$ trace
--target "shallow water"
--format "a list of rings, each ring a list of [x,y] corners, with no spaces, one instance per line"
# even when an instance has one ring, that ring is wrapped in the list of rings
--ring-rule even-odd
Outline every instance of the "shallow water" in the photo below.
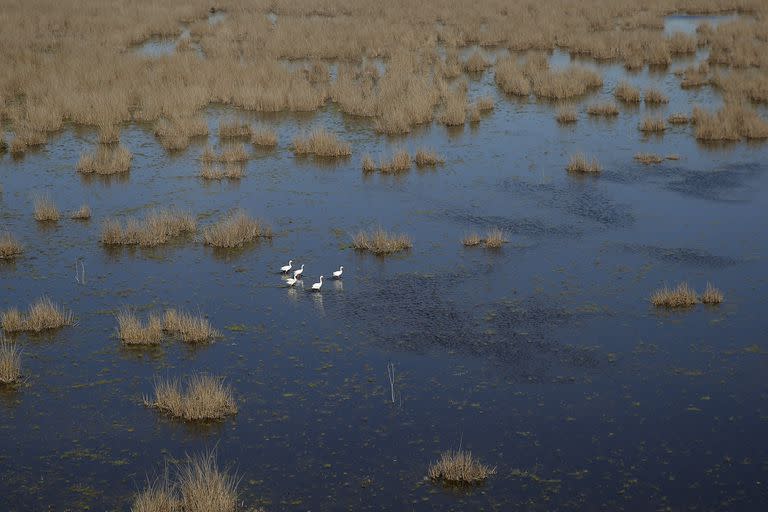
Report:
[[[79,325],[48,335],[15,337],[24,351],[25,385],[0,392],[0,490],[8,510],[79,509],[128,510],[131,495],[162,463],[211,446],[240,473],[245,501],[272,510],[760,510],[768,504],[764,484],[768,467],[765,317],[766,273],[767,144],[701,145],[689,126],[669,128],[662,137],[643,137],[636,127],[645,113],[689,112],[696,102],[712,109],[722,100],[710,87],[683,91],[669,69],[627,75],[620,64],[602,65],[604,89],[577,101],[580,122],[567,128],[556,125],[555,104],[505,97],[494,88],[492,71],[470,80],[470,98],[492,94],[497,107],[478,124],[450,130],[436,123],[399,138],[375,135],[369,121],[343,116],[332,105],[315,114],[255,115],[217,106],[207,109],[212,135],[180,153],[166,154],[146,124],[124,127],[121,139],[135,157],[127,179],[88,180],[75,173],[77,159],[97,143],[96,131],[70,127],[52,137],[48,145],[19,159],[0,156],[0,224],[23,241],[27,252],[13,264],[0,264],[0,308],[23,307],[44,293],[75,311]],[[148,208],[166,205],[189,209],[204,226],[236,206],[271,222],[278,236],[235,252],[213,251],[192,239],[149,250],[105,250],[98,242],[100,221],[111,216],[143,215]],[[141,405],[156,376],[185,376],[199,369],[227,377],[239,399],[239,414],[219,424],[195,427],[169,419]],[[193,349],[173,340],[154,351],[125,350],[115,337],[115,311],[126,304],[145,312],[171,306],[203,311],[225,336],[214,344]],[[281,141],[276,151],[253,150],[243,181],[205,185],[196,176],[205,142],[217,145],[216,126],[230,115],[275,127]],[[427,466],[442,450],[464,446],[499,471],[483,487],[449,490],[424,480]],[[701,290],[709,280],[725,291],[725,304],[670,313],[653,310],[646,299],[656,287],[685,280]],[[361,155],[388,156],[401,147],[413,150],[429,145],[446,159],[445,166],[395,177],[361,174]],[[664,90],[671,102],[659,108],[623,107],[615,120],[590,119],[584,111],[591,102],[609,98],[620,79]],[[352,143],[353,157],[335,163],[294,157],[289,146],[295,134],[322,125]],[[348,249],[355,231],[380,225],[413,236],[413,250],[384,260]],[[64,212],[90,203],[95,218],[85,224],[65,219],[47,228],[32,220],[32,196],[47,192]],[[320,294],[285,288],[276,270],[289,259],[306,264],[306,286],[344,264],[344,281],[326,282]],[[500,251],[463,247],[459,241],[467,231],[503,227],[510,241]],[[563,171],[569,156],[579,150],[597,158],[605,170],[597,177],[577,177]],[[643,166],[632,159],[637,151],[680,155],[657,166]],[[74,281],[76,259],[85,261],[86,285]],[[395,404],[391,400],[386,364],[395,364]]]

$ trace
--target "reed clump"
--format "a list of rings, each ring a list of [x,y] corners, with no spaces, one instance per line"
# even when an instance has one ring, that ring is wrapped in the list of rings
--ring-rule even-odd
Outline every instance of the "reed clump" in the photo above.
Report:
[[[467,247],[472,247],[477,246],[481,244],[483,240],[481,236],[477,232],[473,232],[464,236],[462,240],[462,244]]]
[[[90,207],[86,204],[82,204],[78,209],[71,212],[70,218],[74,220],[88,220],[91,218],[92,214]]]
[[[245,170],[243,165],[239,163],[227,163],[222,165],[217,163],[203,162],[199,173],[199,177],[206,180],[213,180],[220,181],[225,179],[232,180],[237,180],[242,179],[245,175]]]
[[[145,406],[156,408],[177,418],[189,421],[221,420],[237,413],[238,408],[230,387],[224,383],[223,378],[204,374],[193,374],[182,383],[175,379],[158,379],[154,386],[154,398],[144,397]]]
[[[571,107],[564,107],[557,110],[556,121],[561,124],[570,124],[578,122],[578,114],[575,108]]]
[[[665,104],[669,102],[669,98],[665,94],[659,90],[654,88],[649,88],[644,91],[644,100],[646,104]]]
[[[461,90],[450,92],[445,100],[445,107],[439,121],[447,126],[461,126],[466,122],[467,112],[467,100],[465,91]]]
[[[486,95],[478,98],[475,100],[474,105],[476,106],[477,110],[483,113],[491,111],[495,108],[495,100],[490,96]]]
[[[251,125],[234,119],[230,120],[221,121],[218,128],[218,134],[220,139],[229,138],[244,138],[252,136],[252,130]]]
[[[408,171],[411,167],[411,158],[407,150],[399,150],[388,160],[384,160],[380,162],[379,169],[380,172],[386,174],[395,174]]]
[[[54,303],[50,298],[43,296],[31,305],[29,307],[26,313],[22,312],[15,307],[3,312],[0,316],[0,323],[6,332],[22,332],[26,331],[39,332],[47,330],[56,329],[74,324],[74,316],[72,312]]]
[[[278,141],[277,133],[273,129],[266,127],[256,127],[253,131],[251,139],[252,144],[263,147],[273,147],[277,145]]]
[[[16,383],[20,380],[22,367],[21,362],[21,352],[16,345],[0,337],[0,385],[8,385]]]
[[[497,249],[501,248],[506,241],[506,236],[503,230],[497,228],[493,228],[489,230],[484,239],[484,247],[492,249]]]
[[[698,107],[694,108],[692,120],[696,127],[695,135],[697,139],[708,141],[735,141],[741,138],[756,139],[768,138],[768,123],[759,116],[755,110],[742,104],[727,104],[715,113],[708,112]]]
[[[100,242],[105,245],[137,245],[143,247],[153,247],[167,243],[172,239],[184,235],[194,233],[196,229],[196,221],[191,214],[179,210],[167,209],[151,211],[144,219],[128,218],[123,225],[118,219],[107,219],[102,226]]]
[[[610,117],[617,116],[619,112],[618,108],[615,103],[609,102],[599,103],[593,104],[588,107],[587,112],[589,115],[596,116]]]
[[[680,125],[684,124],[688,124],[690,121],[689,117],[683,113],[673,113],[668,117],[667,121],[671,124]]]
[[[179,151],[188,147],[192,138],[205,136],[209,134],[209,128],[206,119],[201,115],[172,115],[161,119],[156,123],[154,131],[155,135],[159,140],[162,146],[171,151]]]
[[[60,214],[54,202],[46,195],[41,196],[37,196],[34,201],[34,220],[41,222],[57,222],[60,218]]]
[[[261,220],[252,218],[245,212],[241,210],[235,210],[220,221],[212,225],[205,228],[203,232],[203,240],[205,244],[219,248],[233,248],[240,247],[247,243],[255,240],[259,238],[272,238],[272,229],[268,224]]]
[[[363,156],[361,163],[362,170],[367,173],[376,171],[377,167],[374,160],[370,155],[367,154]]]
[[[531,92],[531,84],[529,80],[513,58],[509,57],[505,57],[497,62],[495,68],[495,82],[500,89],[507,94],[518,96],[529,96]]]
[[[418,168],[429,167],[433,167],[438,165],[444,163],[444,159],[433,150],[426,148],[421,148],[417,150],[415,155],[414,160]]]
[[[377,255],[384,255],[391,254],[407,250],[413,247],[412,241],[408,235],[391,233],[381,228],[379,228],[371,232],[359,231],[353,238],[352,245],[354,249],[362,251],[367,251]]]
[[[665,131],[667,127],[663,117],[659,116],[646,116],[641,122],[639,126],[639,130],[645,133],[660,133]]]
[[[448,484],[459,485],[469,485],[481,483],[496,473],[496,468],[485,465],[472,455],[470,451],[461,449],[457,450],[450,450],[443,452],[438,460],[430,464],[427,474],[430,479],[436,481],[441,481]]]
[[[483,71],[490,66],[490,62],[484,57],[480,51],[477,50],[471,54],[464,63],[464,67],[465,71],[472,73],[477,73]]]
[[[669,308],[669,309],[690,307],[694,305],[698,302],[698,297],[695,291],[686,283],[682,282],[672,289],[665,285],[660,289],[655,291],[650,298],[651,303],[657,307]]]
[[[722,303],[724,299],[723,293],[717,288],[708,282],[704,291],[701,296],[701,302],[705,304],[714,305]]]
[[[639,103],[641,99],[641,95],[639,89],[631,85],[625,81],[620,82],[615,91],[615,95],[616,99],[625,103]]]
[[[568,164],[566,168],[568,172],[576,173],[595,174],[601,172],[601,167],[596,158],[594,158],[590,162],[584,153],[578,153],[575,155],[571,156]]]
[[[351,155],[351,148],[350,144],[339,140],[337,136],[321,128],[314,130],[307,135],[296,137],[293,142],[294,153],[301,156],[308,155],[313,155],[321,157],[343,157]]]
[[[23,252],[23,245],[9,232],[3,232],[0,236],[0,260],[12,260],[20,256]]]
[[[117,335],[123,344],[131,346],[139,346],[158,345],[162,342],[163,328],[162,321],[158,314],[150,314],[145,324],[130,310],[125,308],[119,311],[116,317],[118,324],[117,331]]]
[[[130,512],[233,512],[244,511],[238,492],[239,478],[218,467],[215,450],[194,456],[187,456],[172,482],[166,470],[162,476],[148,482],[147,487],[135,495]],[[262,508],[249,509],[250,512],[264,512]]]
[[[647,165],[660,163],[664,161],[664,157],[660,155],[651,153],[637,153],[634,155],[634,159],[643,164]]]
[[[107,124],[99,127],[98,135],[100,144],[113,144],[119,142],[120,133],[120,129],[119,125],[113,124]]]
[[[115,147],[102,145],[97,149],[95,153],[89,153],[82,155],[77,165],[77,170],[84,174],[91,174],[108,175],[127,172],[130,170],[132,155],[128,149],[121,145]]]
[[[179,336],[184,342],[191,343],[201,343],[210,341],[220,336],[220,332],[213,328],[208,320],[203,315],[194,315],[187,312],[174,309],[165,310],[162,320],[162,329],[170,334]]]

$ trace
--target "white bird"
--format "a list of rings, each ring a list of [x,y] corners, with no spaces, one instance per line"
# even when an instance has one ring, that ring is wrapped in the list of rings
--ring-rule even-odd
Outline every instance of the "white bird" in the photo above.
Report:
[[[312,291],[320,291],[321,288],[323,283],[323,277],[325,277],[321,275],[320,277],[320,281],[317,283],[312,284]]]
[[[339,270],[333,272],[333,278],[338,279],[340,279],[342,275],[344,266],[340,266]]]
[[[304,264],[302,264],[301,268],[295,271],[294,272],[294,278],[297,279],[301,278],[304,268]]]
[[[295,278],[288,278],[287,277],[286,282],[290,288],[291,287],[299,280]]]
[[[284,266],[281,267],[281,273],[287,273],[291,270],[292,266],[292,260],[289,260],[289,261],[288,265]]]

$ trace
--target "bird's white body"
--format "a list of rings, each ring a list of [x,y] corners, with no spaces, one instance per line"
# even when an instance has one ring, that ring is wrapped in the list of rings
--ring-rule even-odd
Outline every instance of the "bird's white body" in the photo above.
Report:
[[[333,277],[336,279],[338,279],[342,277],[343,271],[344,266],[340,266],[339,270],[333,272]]]
[[[292,266],[292,260],[289,260],[289,261],[288,265],[281,267],[281,273],[287,273],[291,270]]]
[[[321,288],[323,283],[323,277],[321,274],[320,279],[321,280],[317,283],[312,284],[312,291],[320,291]]]
[[[304,268],[304,264],[302,264],[301,268],[293,272],[295,273],[293,274],[295,279],[299,279],[303,273]]]
[[[291,287],[299,280],[295,278],[288,278],[287,277],[286,282],[290,288]]]

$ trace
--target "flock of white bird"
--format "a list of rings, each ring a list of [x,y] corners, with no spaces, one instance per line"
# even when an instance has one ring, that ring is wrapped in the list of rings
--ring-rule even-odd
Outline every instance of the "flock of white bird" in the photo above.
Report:
[[[291,287],[301,280],[304,270],[304,263],[301,267],[293,271],[293,276],[286,279],[288,286]],[[281,274],[289,274],[293,267],[293,260],[289,260],[288,264],[280,268]],[[311,291],[320,291],[323,284],[324,275],[319,276],[319,282],[312,284]],[[334,279],[341,279],[344,267],[340,265],[339,270],[333,272],[332,275]]]

